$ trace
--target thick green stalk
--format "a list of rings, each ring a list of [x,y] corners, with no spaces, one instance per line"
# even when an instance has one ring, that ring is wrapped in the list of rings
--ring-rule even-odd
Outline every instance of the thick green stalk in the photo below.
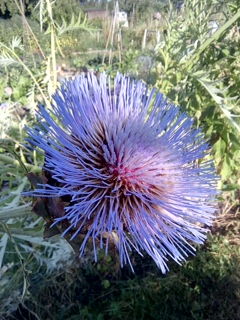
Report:
[[[56,89],[57,85],[57,70],[56,59],[56,55],[55,38],[55,33],[54,26],[51,22],[51,52],[52,62],[53,80],[53,84],[54,90]]]
[[[15,166],[17,167],[21,167],[20,162],[17,160],[5,155],[1,154],[0,155],[0,161],[6,164],[10,164]],[[27,163],[23,163],[26,168],[31,171],[36,172],[40,172],[42,168],[40,166],[32,165]]]
[[[20,5],[19,5],[17,0],[15,0],[15,3],[18,9],[21,14],[24,21],[25,25],[33,38],[44,60],[45,58],[46,60],[46,57],[39,43],[39,42],[36,37],[29,24],[28,23],[28,22],[24,13],[24,7],[22,1],[20,1]]]

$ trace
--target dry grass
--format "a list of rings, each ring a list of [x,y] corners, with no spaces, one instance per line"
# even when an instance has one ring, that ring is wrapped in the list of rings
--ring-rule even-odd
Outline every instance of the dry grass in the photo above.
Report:
[[[225,193],[223,201],[219,203],[217,212],[217,216],[212,227],[211,231],[213,235],[221,235],[227,237],[230,244],[234,244],[239,245],[240,243],[240,189],[234,193]]]

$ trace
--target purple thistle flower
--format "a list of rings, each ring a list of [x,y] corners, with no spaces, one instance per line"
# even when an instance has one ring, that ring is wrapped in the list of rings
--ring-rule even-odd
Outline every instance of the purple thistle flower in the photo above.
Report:
[[[53,185],[47,184],[34,190],[30,194],[37,197],[70,197],[69,205],[65,206],[65,215],[56,219],[54,224],[67,220],[68,226],[62,235],[72,232],[71,240],[78,236],[87,224],[88,228],[80,248],[80,256],[82,256],[87,243],[91,239],[96,262],[98,247],[104,248],[107,254],[111,240],[118,249],[121,267],[128,262],[132,268],[129,253],[133,248],[140,254],[145,251],[153,258],[159,268],[164,272],[168,269],[166,262],[169,256],[179,264],[190,253],[195,251],[192,242],[202,244],[206,237],[207,228],[212,222],[214,210],[214,202],[217,194],[216,187],[217,179],[212,161],[202,161],[197,165],[199,159],[204,158],[209,152],[209,146],[205,141],[202,131],[192,126],[194,120],[167,101],[161,93],[151,92],[143,82],[136,82],[118,74],[111,89],[110,79],[103,73],[99,80],[92,74],[86,77],[80,76],[63,84],[53,96],[53,112],[40,107],[39,120],[41,125],[28,130],[30,137],[29,141],[45,152],[45,169],[58,182]]]

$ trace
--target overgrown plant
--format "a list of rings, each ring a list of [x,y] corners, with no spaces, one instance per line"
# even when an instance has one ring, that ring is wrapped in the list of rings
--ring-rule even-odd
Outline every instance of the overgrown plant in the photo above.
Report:
[[[240,133],[239,80],[240,56],[239,43],[240,36],[237,24],[240,18],[240,11],[237,7],[233,7],[231,2],[225,3],[214,0],[210,1],[206,0],[185,1],[184,12],[170,11],[167,18],[168,22],[165,39],[156,50],[157,70],[158,78],[156,84],[171,100],[178,104],[191,115],[196,116],[197,126],[203,127],[213,146],[215,161],[222,178],[223,187],[229,189],[238,189],[240,185],[240,179],[238,170],[240,163]]]
[[[37,9],[39,6],[40,18],[40,29],[43,31],[42,27],[43,23],[48,26],[47,30],[44,32],[43,36],[50,34],[50,38],[51,50],[49,55],[45,54],[33,32],[31,33],[33,36],[33,40],[37,48],[39,49],[43,59],[44,60],[45,70],[35,68],[33,72],[28,65],[28,61],[21,57],[27,55],[23,53],[26,48],[23,46],[21,37],[16,37],[12,39],[10,43],[7,44],[0,41],[0,66],[5,67],[16,65],[20,65],[31,78],[33,83],[37,90],[37,92],[41,94],[45,104],[49,105],[51,97],[57,86],[57,64],[56,62],[58,54],[64,56],[60,46],[60,39],[63,34],[76,30],[84,30],[88,32],[95,30],[88,25],[86,18],[81,13],[76,21],[73,14],[70,24],[67,24],[63,19],[61,25],[56,22],[53,18],[52,5],[54,4],[49,0],[40,0],[37,5]],[[25,20],[25,24],[29,30],[31,30],[30,26],[26,22],[21,4],[22,0],[18,3],[16,0],[16,4]],[[44,82],[40,81],[43,76],[43,70],[45,75]]]
[[[28,294],[28,277],[31,272],[36,272],[42,264],[47,271],[60,266],[62,259],[67,261],[71,255],[71,249],[63,239],[49,242],[42,239],[42,231],[43,222],[31,213],[32,201],[21,197],[22,190],[30,187],[26,176],[26,172],[39,172],[43,161],[42,156],[24,146],[25,131],[24,127],[34,122],[33,112],[36,107],[36,94],[40,94],[42,102],[46,107],[50,107],[51,96],[57,86],[57,71],[56,58],[60,51],[59,40],[64,33],[79,29],[91,32],[91,28],[87,23],[86,18],[79,16],[77,20],[73,16],[69,25],[63,20],[61,25],[57,24],[53,18],[52,7],[53,3],[48,0],[39,1],[41,19],[48,27],[43,36],[50,34],[51,42],[51,52],[49,56],[40,45],[36,37],[32,36],[33,45],[41,51],[45,68],[33,68],[28,55],[20,37],[15,37],[8,43],[0,42],[0,66],[4,68],[5,72],[4,76],[6,81],[1,82],[0,129],[1,138],[0,149],[0,169],[1,175],[0,186],[1,190],[0,205],[0,297],[1,303],[0,312],[1,316],[6,316],[16,309]],[[7,87],[12,68],[21,69],[30,80],[31,87],[28,104],[24,106],[18,102],[10,101],[17,88]],[[16,5],[20,12],[29,31],[30,27],[25,20],[22,1],[16,1]]]

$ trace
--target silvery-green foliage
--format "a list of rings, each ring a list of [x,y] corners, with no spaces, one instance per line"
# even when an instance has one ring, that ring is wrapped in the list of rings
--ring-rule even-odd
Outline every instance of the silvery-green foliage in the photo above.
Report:
[[[206,134],[211,140],[215,155],[215,160],[224,184],[229,178],[234,187],[240,184],[238,169],[240,162],[239,144],[240,134],[239,81],[239,71],[240,66],[239,55],[239,31],[236,24],[240,17],[240,12],[236,7],[234,11],[230,2],[226,3],[216,0],[209,1],[205,0],[185,1],[184,11],[178,12],[173,10],[169,12],[165,37],[161,44],[156,49],[155,58],[158,64],[156,68],[157,76],[156,86],[176,103],[181,105],[182,109],[197,117],[196,125],[204,128]]]
[[[32,82],[29,93],[29,100],[32,104],[27,109],[27,113],[23,119],[18,112],[17,103],[13,103],[10,98],[1,105],[1,117],[0,121],[1,137],[0,169],[1,175],[0,180],[1,184],[0,209],[0,298],[1,302],[0,315],[8,315],[17,308],[27,295],[30,274],[42,267],[45,272],[50,272],[71,262],[72,252],[71,247],[62,239],[42,240],[42,232],[43,222],[31,212],[32,202],[29,198],[22,199],[21,191],[31,188],[24,174],[29,171],[39,172],[39,164],[43,160],[41,156],[36,156],[36,152],[27,148],[22,144],[25,133],[24,127],[27,121],[29,125],[35,119],[31,114],[35,106],[34,99],[35,93],[40,94],[44,102],[48,105],[51,93],[43,82],[42,68],[34,68],[34,62],[29,62],[30,56],[23,44],[22,37],[14,36],[6,42],[0,40],[0,64],[5,70],[4,78],[7,80],[0,84],[2,89],[1,97],[4,97],[4,90],[8,83],[12,71],[11,67],[16,66],[23,71],[26,79],[30,78]],[[48,78],[51,79],[51,73],[56,71],[55,65],[56,61],[55,43],[58,39],[58,27],[51,16],[51,2],[40,1],[40,14],[46,21],[50,21],[54,27],[51,31],[54,36],[51,43],[52,52],[49,56],[50,65]],[[70,26],[64,23],[59,28],[61,34],[66,30],[81,28],[88,29],[86,21],[80,17],[76,20],[72,19]],[[33,46],[42,51],[36,38],[32,38]],[[18,87],[13,87],[13,95],[17,94]],[[45,10],[43,5],[47,5],[47,11]],[[45,37],[49,39],[49,35],[41,35]]]

